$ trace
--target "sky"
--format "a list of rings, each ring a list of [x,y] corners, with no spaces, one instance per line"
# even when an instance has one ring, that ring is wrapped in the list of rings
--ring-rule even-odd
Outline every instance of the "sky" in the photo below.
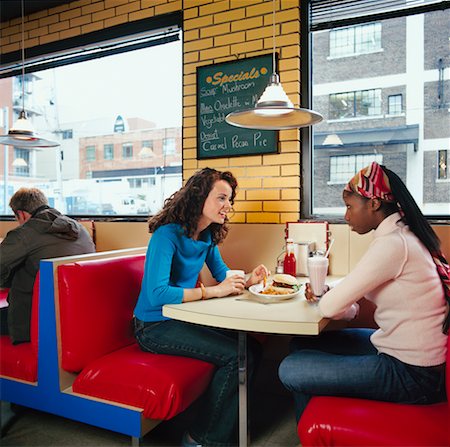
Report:
[[[119,114],[124,118],[140,117],[154,122],[157,127],[181,127],[182,119],[182,51],[181,40],[171,43],[66,66],[39,73],[47,85],[47,95],[53,87],[59,116],[60,125],[69,122],[109,117],[113,119]]]

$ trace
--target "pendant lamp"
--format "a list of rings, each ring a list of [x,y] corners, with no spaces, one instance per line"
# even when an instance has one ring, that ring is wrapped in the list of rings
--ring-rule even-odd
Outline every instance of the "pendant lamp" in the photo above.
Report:
[[[44,139],[35,134],[31,122],[27,119],[27,115],[25,109],[25,67],[24,32],[24,0],[21,0],[21,23],[22,45],[21,51],[22,59],[22,109],[17,120],[14,123],[7,135],[0,135],[0,144],[14,146],[24,148],[39,148],[59,146],[59,143],[54,141]]]
[[[273,72],[268,85],[253,109],[232,112],[226,116],[225,121],[229,124],[243,128],[267,130],[277,130],[290,129],[304,127],[319,123],[323,119],[322,115],[314,111],[307,109],[294,107],[284,90],[279,80],[279,76],[276,72],[275,49],[275,0],[273,0]]]

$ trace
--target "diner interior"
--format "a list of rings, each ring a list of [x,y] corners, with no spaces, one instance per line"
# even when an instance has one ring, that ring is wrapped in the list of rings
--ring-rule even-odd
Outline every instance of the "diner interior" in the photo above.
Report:
[[[372,160],[388,166],[402,177],[442,242],[442,252],[450,259],[450,12],[448,0],[405,1],[259,0],[1,0],[0,5],[0,180],[0,239],[19,225],[7,203],[19,187],[38,187],[46,193],[52,206],[81,222],[93,239],[96,251],[90,258],[49,262],[41,268],[40,311],[47,310],[54,319],[47,331],[39,314],[39,354],[34,378],[15,378],[0,371],[2,446],[117,446],[122,445],[177,446],[197,409],[194,398],[173,414],[149,418],[140,405],[98,397],[79,398],[84,394],[74,389],[80,369],[64,367],[65,349],[60,337],[65,296],[58,280],[70,262],[114,263],[124,256],[141,263],[150,238],[147,221],[197,171],[206,167],[233,172],[239,184],[230,219],[230,233],[219,249],[228,267],[248,272],[261,262],[275,273],[285,253],[287,237],[296,241],[297,275],[305,283],[307,270],[300,270],[305,257],[315,250],[327,252],[330,278],[343,278],[357,264],[373,239],[372,234],[358,235],[345,223],[342,190],[347,180]],[[249,446],[299,446],[292,397],[278,379],[278,365],[288,353],[292,334],[249,330],[263,338],[264,353],[253,389],[248,392]],[[298,116],[295,122],[260,122],[254,105],[275,73]],[[43,144],[36,146],[11,142],[11,131],[22,110]],[[347,326],[374,327],[372,306],[363,300],[359,317]],[[89,295],[89,281],[72,276],[68,268],[67,281],[74,280],[74,290]],[[233,112],[249,109],[249,121],[233,124]],[[205,286],[214,282],[206,267],[200,273]],[[231,66],[232,80],[223,78]],[[78,399],[70,411],[69,398]],[[331,322],[329,327],[343,327],[340,322]],[[355,48],[345,54],[350,41]]]

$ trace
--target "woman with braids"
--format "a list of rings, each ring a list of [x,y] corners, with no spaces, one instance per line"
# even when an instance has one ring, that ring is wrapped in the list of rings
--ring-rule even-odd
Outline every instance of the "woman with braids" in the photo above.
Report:
[[[162,210],[149,221],[149,231],[153,234],[149,242],[141,290],[135,310],[135,336],[142,350],[157,353],[185,356],[202,360],[216,365],[215,373],[208,389],[202,397],[201,407],[196,421],[183,438],[183,446],[196,446],[200,445],[223,446],[235,444],[237,436],[238,406],[238,366],[237,343],[234,333],[169,319],[162,315],[162,305],[218,298],[241,293],[244,288],[260,282],[269,273],[264,265],[260,265],[253,270],[247,281],[237,275],[226,278],[228,268],[222,259],[217,246],[227,235],[227,215],[232,209],[236,193],[237,182],[231,172],[222,172],[209,168],[205,168],[193,175],[181,189],[167,199]],[[258,342],[249,338],[248,369],[251,378],[259,352]],[[197,282],[201,270],[205,262],[218,284],[209,287]]]
[[[440,251],[440,242],[404,184],[394,172],[374,162],[355,175],[344,189],[343,197],[346,207],[345,218],[351,229],[359,234],[365,234],[374,229],[374,238],[366,253],[355,267],[340,283],[323,295],[317,305],[323,316],[334,319],[353,319],[358,313],[358,299],[365,297],[376,305],[374,317],[379,329],[348,329],[326,332],[315,338],[296,338],[292,344],[292,352],[280,365],[279,376],[286,388],[293,392],[296,408],[296,415],[299,420],[311,397],[315,395],[342,396],[411,404],[427,404],[445,400],[445,367],[450,287],[448,264]],[[308,286],[306,293],[308,301],[316,300]]]

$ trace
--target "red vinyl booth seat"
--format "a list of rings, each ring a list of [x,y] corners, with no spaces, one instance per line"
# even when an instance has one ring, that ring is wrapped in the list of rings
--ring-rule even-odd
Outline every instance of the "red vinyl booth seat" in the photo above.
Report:
[[[16,345],[12,344],[9,335],[0,336],[0,375],[9,378],[17,379],[29,382],[37,382],[38,352],[38,318],[39,296],[39,274],[38,272],[33,289],[31,322],[30,337],[30,342]],[[7,293],[4,289],[2,299],[6,300]]]
[[[311,399],[298,424],[298,433],[302,447],[317,446],[450,446],[450,406],[449,402],[427,405],[409,405],[350,398],[319,396]],[[447,346],[447,363],[446,378],[447,396],[450,396],[450,336]]]
[[[154,354],[141,351],[134,338],[132,324],[133,311],[140,290],[145,258],[144,254],[119,258],[85,261],[58,266],[61,355],[61,365],[64,370],[78,374],[72,386],[75,393],[142,408],[145,417],[158,420],[169,419],[185,409],[207,389],[214,370],[213,365],[199,360],[182,357]]]

